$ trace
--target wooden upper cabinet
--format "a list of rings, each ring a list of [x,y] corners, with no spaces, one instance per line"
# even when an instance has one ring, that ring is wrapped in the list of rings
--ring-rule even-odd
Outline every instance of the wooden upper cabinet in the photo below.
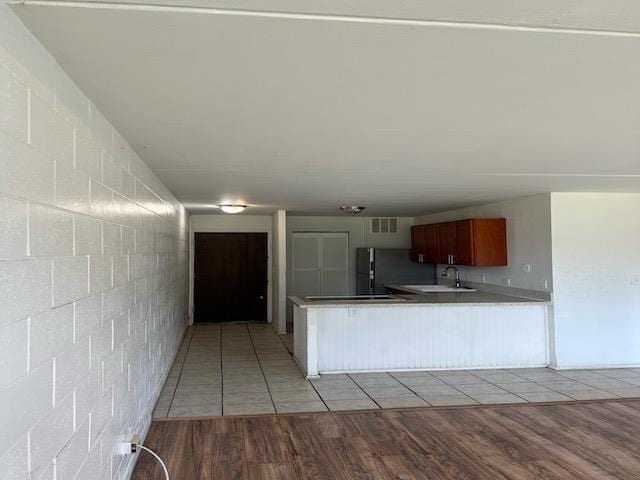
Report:
[[[439,256],[439,230],[437,224],[430,225],[424,225],[424,261],[428,263],[437,263]]]
[[[416,241],[416,252],[422,253],[422,257],[416,257],[416,261],[469,266],[507,266],[506,220],[502,218],[493,218],[491,219],[468,219],[437,224],[421,225],[412,227],[412,253],[414,249],[414,236]]]
[[[438,228],[439,248],[438,247],[437,263],[444,264],[451,264],[450,256],[454,254],[456,249],[456,226],[455,222],[447,222],[443,223],[437,224]]]
[[[411,227],[411,259],[415,262],[422,263],[424,262],[425,246],[425,233],[424,235],[425,226],[418,225]]]
[[[453,252],[452,264],[465,265],[474,265],[475,256],[474,227],[473,220],[464,220],[462,221],[455,222],[455,232],[456,236],[455,241],[455,248]]]
[[[508,262],[507,247],[506,219],[501,218],[495,219],[472,219],[473,237],[473,266],[507,266]]]

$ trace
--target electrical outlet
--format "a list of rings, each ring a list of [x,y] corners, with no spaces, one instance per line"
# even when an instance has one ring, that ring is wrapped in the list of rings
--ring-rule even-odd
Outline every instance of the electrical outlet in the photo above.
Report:
[[[141,443],[139,434],[134,434],[132,435],[124,435],[117,437],[114,443],[113,451],[114,455],[130,455],[137,452],[136,446]]]
[[[636,286],[640,286],[640,274],[636,274],[631,276],[631,285]]]

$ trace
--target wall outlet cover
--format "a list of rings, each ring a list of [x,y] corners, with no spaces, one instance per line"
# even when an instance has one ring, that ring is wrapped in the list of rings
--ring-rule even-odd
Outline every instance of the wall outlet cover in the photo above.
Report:
[[[640,274],[636,274],[631,276],[631,285],[638,286],[640,286]]]

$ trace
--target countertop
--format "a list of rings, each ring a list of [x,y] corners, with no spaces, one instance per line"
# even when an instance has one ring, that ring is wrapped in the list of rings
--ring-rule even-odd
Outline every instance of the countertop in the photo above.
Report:
[[[443,305],[477,306],[484,305],[521,305],[532,304],[543,305],[550,304],[551,301],[482,291],[457,293],[453,292],[446,292],[415,294],[392,294],[393,299],[373,300],[308,300],[304,297],[288,297],[292,302],[301,308],[318,307],[383,306],[420,306]]]

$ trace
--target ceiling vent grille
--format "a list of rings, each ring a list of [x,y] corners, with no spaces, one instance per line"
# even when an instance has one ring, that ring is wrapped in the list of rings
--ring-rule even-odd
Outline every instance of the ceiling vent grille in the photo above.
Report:
[[[376,218],[371,218],[371,233],[380,234],[397,233],[398,223],[397,218],[381,217]]]

